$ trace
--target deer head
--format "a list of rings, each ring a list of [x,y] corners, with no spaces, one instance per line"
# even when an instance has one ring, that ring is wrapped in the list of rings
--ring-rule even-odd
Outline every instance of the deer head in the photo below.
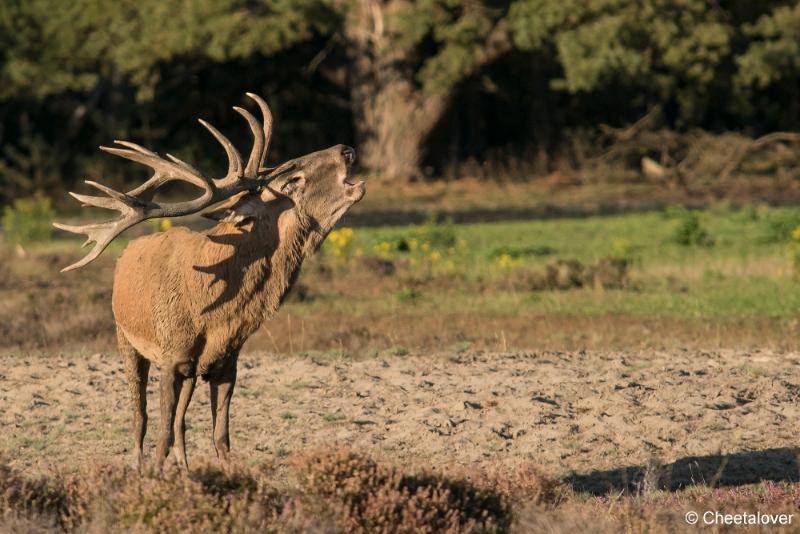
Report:
[[[288,161],[275,168],[264,167],[272,132],[272,115],[265,101],[253,92],[246,95],[255,101],[262,113],[263,125],[246,109],[233,107],[247,122],[255,139],[246,166],[232,143],[212,125],[202,119],[198,120],[222,145],[228,157],[228,170],[224,177],[217,179],[207,177],[190,165],[169,154],[164,159],[154,152],[128,141],[114,141],[119,147],[100,147],[103,151],[149,166],[154,173],[144,184],[124,194],[92,181],[84,182],[106,194],[102,197],[69,193],[84,205],[120,211],[120,217],[106,222],[77,226],[54,223],[55,228],[88,236],[84,246],[94,243],[93,249],[81,260],[65,268],[61,272],[79,268],[96,259],[114,238],[127,229],[147,219],[189,215],[225,201],[225,205],[206,215],[210,218],[241,224],[258,217],[268,203],[278,198],[288,199],[312,224],[317,233],[324,236],[347,209],[362,198],[365,192],[364,181],[354,183],[348,178],[356,156],[353,148],[339,145]],[[176,203],[160,203],[153,200],[157,190],[170,181],[184,181],[203,189],[202,195],[194,200]]]

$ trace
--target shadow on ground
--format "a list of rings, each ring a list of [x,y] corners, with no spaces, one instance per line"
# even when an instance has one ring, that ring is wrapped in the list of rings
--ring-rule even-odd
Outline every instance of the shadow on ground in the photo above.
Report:
[[[760,451],[751,451],[725,455],[716,455],[682,458],[671,464],[659,465],[630,466],[606,471],[596,471],[585,474],[569,476],[565,481],[573,486],[574,490],[599,495],[623,491],[634,492],[649,483],[658,485],[658,489],[673,491],[695,485],[722,486],[737,486],[768,481],[799,482],[800,478],[800,448],[773,448]]]
[[[362,211],[356,210],[345,215],[340,224],[344,226],[359,227],[401,226],[412,224],[421,224],[429,220],[432,212],[438,221],[452,220],[456,224],[523,221],[568,218],[586,218],[594,216],[615,215],[645,212],[663,209],[670,203],[656,201],[642,203],[632,206],[613,204],[590,206],[581,205],[577,206],[563,206],[552,204],[539,204],[527,207],[474,208],[451,211],[445,210],[391,209],[369,210]],[[694,209],[705,207],[706,203],[689,201],[680,203]]]

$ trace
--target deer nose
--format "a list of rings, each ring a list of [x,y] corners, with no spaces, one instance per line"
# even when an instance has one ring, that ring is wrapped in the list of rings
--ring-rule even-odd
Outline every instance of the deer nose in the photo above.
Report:
[[[341,150],[341,154],[345,161],[347,165],[351,165],[355,162],[356,154],[355,150],[351,147],[347,146],[343,146]]]

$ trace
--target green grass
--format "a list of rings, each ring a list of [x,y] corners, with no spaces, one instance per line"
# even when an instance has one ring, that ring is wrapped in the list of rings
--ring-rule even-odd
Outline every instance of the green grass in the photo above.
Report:
[[[800,311],[800,290],[787,255],[787,243],[792,236],[775,235],[775,221],[800,220],[800,210],[791,208],[749,208],[740,210],[720,209],[699,212],[696,219],[713,244],[683,245],[675,238],[683,229],[685,213],[668,211],[573,219],[437,226],[432,233],[439,242],[448,231],[461,245],[449,250],[432,244],[424,254],[420,249],[426,226],[355,229],[349,249],[369,255],[378,253],[397,262],[411,261],[411,278],[464,280],[464,291],[450,284],[428,284],[424,289],[404,288],[392,295],[352,294],[345,300],[336,295],[337,305],[355,313],[398,310],[422,316],[433,312],[479,309],[485,314],[499,317],[521,313],[579,315],[621,314],[658,317],[702,318],[707,317],[787,317]],[[624,256],[632,261],[630,287],[622,290],[599,290],[591,288],[565,291],[543,291],[495,290],[490,293],[469,290],[475,283],[504,281],[525,272],[541,272],[556,259],[575,259],[587,265],[610,256]],[[295,306],[298,312],[331,305],[324,295],[317,301]],[[510,268],[501,267],[498,257],[506,253],[513,263]],[[404,250],[405,244],[416,237],[418,242],[416,251]],[[430,261],[436,249],[442,254],[442,260]],[[330,253],[327,242],[323,256]]]
[[[357,255],[379,255],[404,267],[397,275],[401,281],[385,293],[364,288],[322,288],[308,301],[286,303],[292,314],[301,316],[323,312],[333,306],[344,312],[362,316],[377,313],[401,314],[408,317],[423,317],[432,313],[478,310],[485,316],[502,318],[522,314],[590,316],[614,314],[650,317],[715,318],[790,317],[800,310],[800,289],[787,251],[795,223],[800,223],[800,208],[746,207],[738,210],[722,206],[696,213],[696,221],[708,242],[686,245],[680,242],[688,224],[696,231],[685,210],[670,210],[609,216],[475,224],[429,224],[397,227],[356,228],[342,250],[345,260],[335,254],[337,245],[329,238],[317,259],[345,277]],[[526,272],[537,273],[557,259],[575,259],[588,266],[605,257],[624,257],[631,261],[629,288],[618,290],[591,289],[535,291],[503,286]],[[33,249],[48,252],[77,250],[78,240],[61,240],[35,245]],[[113,243],[105,255],[116,255],[125,245],[125,238]],[[314,274],[305,269],[303,279],[314,283]]]
[[[465,240],[468,247],[464,255],[472,264],[466,267],[474,273],[483,271],[503,248],[517,253],[525,264],[544,264],[553,257],[570,258],[590,262],[616,253],[615,241],[626,240],[643,262],[689,264],[712,258],[732,258],[744,260],[774,254],[782,250],[779,243],[766,242],[763,238],[769,231],[770,221],[779,214],[797,212],[800,216],[800,210],[783,208],[763,208],[745,217],[745,211],[700,212],[700,221],[714,240],[714,245],[709,247],[683,246],[672,240],[676,224],[674,218],[662,212],[569,219],[452,225],[456,238]],[[368,253],[381,241],[396,241],[406,237],[419,227],[401,227],[356,229],[353,236],[354,246]]]

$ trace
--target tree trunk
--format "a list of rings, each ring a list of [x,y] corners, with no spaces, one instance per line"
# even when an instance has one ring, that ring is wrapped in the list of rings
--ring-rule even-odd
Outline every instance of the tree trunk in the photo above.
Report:
[[[348,42],[349,78],[355,130],[360,162],[365,170],[381,179],[395,181],[408,181],[418,176],[423,143],[444,112],[445,98],[440,95],[426,95],[415,83],[413,70],[409,65],[411,51],[401,49],[392,42],[394,36],[387,25],[392,14],[408,5],[405,0],[356,0],[347,16],[345,34]]]
[[[431,131],[444,113],[445,103],[444,97],[439,95],[433,96],[423,95],[420,90],[415,90],[408,81],[399,79],[387,85],[377,86],[371,85],[361,86],[359,92],[360,113],[356,115],[356,131],[363,166],[370,172],[388,181],[407,181],[418,177],[424,143]]]
[[[355,130],[361,162],[366,171],[386,180],[407,181],[419,176],[425,141],[445,112],[458,80],[434,93],[424,91],[416,79],[416,66],[420,59],[413,48],[405,49],[398,44],[396,31],[391,28],[392,16],[400,10],[413,5],[407,0],[355,0],[348,11],[344,31],[347,44],[349,78]],[[500,21],[488,38],[484,49],[477,52],[476,68],[486,65],[511,48],[505,21]]]

